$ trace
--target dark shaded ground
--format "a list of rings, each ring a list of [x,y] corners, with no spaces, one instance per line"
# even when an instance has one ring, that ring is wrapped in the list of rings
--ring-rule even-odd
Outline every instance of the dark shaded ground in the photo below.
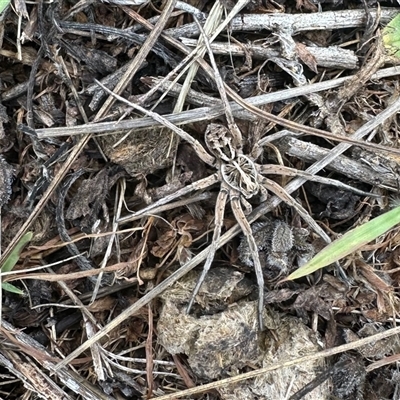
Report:
[[[204,133],[210,122],[227,125],[223,115],[207,118],[220,106],[218,88],[203,65],[197,70],[181,110],[175,108],[184,78],[180,78],[170,93],[162,86],[152,92],[158,78],[167,76],[186,56],[176,42],[191,46],[187,40],[199,37],[192,13],[203,23],[214,2],[193,0],[188,8],[178,4],[166,23],[154,44],[146,45],[153,25],[166,13],[167,2],[152,2],[131,6],[88,1],[27,5],[20,1],[0,16],[0,194],[3,261],[26,231],[35,234],[13,270],[35,270],[11,282],[26,293],[25,297],[3,290],[0,351],[1,395],[5,398],[81,398],[128,399],[151,398],[175,392],[342,345],[392,328],[398,316],[398,228],[341,262],[341,269],[332,266],[305,279],[280,285],[275,284],[317,253],[325,244],[292,207],[282,203],[252,225],[265,280],[264,317],[266,332],[257,332],[257,282],[248,245],[240,233],[216,252],[213,265],[190,314],[184,313],[199,275],[200,267],[118,325],[112,331],[71,363],[74,369],[52,371],[53,366],[142,297],[212,243],[218,184],[191,192],[168,209],[118,224],[118,220],[213,174],[217,170],[204,162],[190,145],[129,106],[110,97],[95,83],[94,78],[133,103],[162,115],[178,114],[182,128],[205,147]],[[283,20],[259,27],[232,28],[218,35],[222,50],[213,49],[222,79],[239,97],[246,98],[349,76],[349,81],[320,92],[267,102],[259,108],[290,121],[348,137],[378,115],[399,98],[398,70],[392,70],[382,79],[373,75],[396,62],[382,50],[380,28],[397,13],[397,3],[250,1],[237,21],[247,24],[246,15],[318,15],[321,26],[327,12],[349,11],[347,27],[339,26],[339,15],[332,19],[327,29],[302,28],[305,21],[288,24]],[[274,371],[237,384],[223,385],[196,398],[209,399],[329,399],[399,399],[399,376],[394,359],[385,359],[400,353],[398,335],[342,354]],[[311,181],[292,193],[332,240],[398,204],[398,155],[368,146],[353,146],[318,174],[362,190],[365,195]],[[282,133],[283,125],[250,113],[233,113],[243,136],[243,152],[260,165],[282,164],[304,172],[325,151],[331,153],[337,141],[307,134],[299,137]],[[395,113],[364,139],[398,150],[398,118]],[[223,234],[237,223],[228,203],[222,225]],[[267,204],[262,192],[247,200],[255,211]],[[275,171],[271,178],[283,188],[292,178]],[[311,381],[312,393],[298,392]],[[352,22],[354,8],[365,14]],[[228,12],[233,6],[228,0],[223,2]],[[98,267],[106,268],[98,282]],[[81,125],[93,123],[86,131]]]

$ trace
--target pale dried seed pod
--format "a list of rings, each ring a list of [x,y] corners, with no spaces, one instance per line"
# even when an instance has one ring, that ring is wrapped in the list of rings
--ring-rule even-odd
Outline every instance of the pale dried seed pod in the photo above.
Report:
[[[281,276],[287,274],[293,265],[301,266],[311,259],[315,252],[314,247],[308,242],[309,230],[302,228],[293,228],[283,221],[269,219],[265,221],[252,224],[252,230],[257,246],[257,248],[260,253],[260,260],[264,269],[264,273],[268,280],[274,280]],[[239,253],[239,257],[242,263],[249,267],[253,267],[253,262],[249,248],[246,240],[243,237],[238,248]]]
[[[275,253],[285,253],[292,249],[294,245],[294,240],[292,230],[289,225],[282,221],[277,221],[272,235],[271,246],[271,251]]]
[[[271,238],[271,230],[267,228],[271,226],[271,221],[267,221],[263,222],[256,222],[251,226],[252,230],[253,236],[257,245],[258,252],[260,252],[266,249]],[[240,261],[244,264],[249,267],[253,267],[254,265],[250,250],[247,241],[243,235],[240,244],[238,248],[239,256]]]
[[[13,180],[13,173],[14,171],[11,165],[6,162],[2,156],[0,156],[0,209],[9,201],[12,191],[11,185]]]

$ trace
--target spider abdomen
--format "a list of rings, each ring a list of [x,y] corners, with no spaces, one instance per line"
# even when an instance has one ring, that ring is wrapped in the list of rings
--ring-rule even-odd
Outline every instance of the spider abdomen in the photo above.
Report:
[[[258,174],[253,162],[248,157],[240,154],[236,159],[226,164],[221,164],[221,174],[224,181],[233,189],[239,192],[245,199],[251,198],[259,192]]]

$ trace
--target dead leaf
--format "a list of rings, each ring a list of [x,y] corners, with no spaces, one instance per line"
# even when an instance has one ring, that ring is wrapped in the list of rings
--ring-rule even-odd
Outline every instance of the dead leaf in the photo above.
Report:
[[[309,52],[304,44],[300,43],[296,43],[296,52],[301,61],[309,67],[313,72],[318,73],[317,64],[315,57]]]
[[[146,235],[142,237],[137,245],[134,246],[134,249],[129,258],[127,265],[116,273],[117,278],[123,278],[121,277],[128,278],[132,276],[132,275],[136,273],[143,259],[147,256],[148,252],[147,239]]]
[[[110,296],[106,296],[106,297],[96,300],[87,307],[90,312],[95,312],[108,311],[112,309],[115,305],[116,303],[116,299]]]
[[[176,241],[176,237],[177,237],[176,231],[172,230],[170,230],[166,232],[158,239],[157,239],[152,248],[150,252],[150,253],[156,257],[161,258],[165,256],[173,247]]]

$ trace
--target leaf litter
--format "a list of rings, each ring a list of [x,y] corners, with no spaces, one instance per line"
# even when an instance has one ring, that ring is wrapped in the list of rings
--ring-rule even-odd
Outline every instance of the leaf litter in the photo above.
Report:
[[[341,261],[305,278],[276,287],[276,281],[295,271],[325,246],[290,207],[280,204],[252,225],[265,281],[263,317],[267,329],[260,333],[257,322],[257,287],[248,245],[242,236],[234,237],[235,219],[228,205],[221,226],[231,240],[219,249],[190,314],[185,311],[200,272],[194,270],[112,328],[106,339],[91,343],[90,349],[70,363],[79,369],[56,368],[60,355],[68,357],[80,346],[138,302],[211,245],[215,219],[216,185],[202,188],[136,219],[118,224],[119,219],[193,185],[214,172],[185,140],[113,98],[93,82],[95,78],[133,103],[166,117],[177,122],[198,143],[203,144],[208,123],[226,124],[217,86],[204,65],[210,58],[205,55],[186,92],[178,67],[189,51],[190,41],[201,36],[193,14],[203,25],[215,2],[129,2],[30,4],[20,1],[0,15],[0,203],[2,210],[2,250],[5,259],[25,232],[33,232],[32,245],[21,254],[16,267],[4,277],[29,294],[25,297],[3,291],[0,363],[10,376],[2,388],[9,398],[25,397],[29,389],[43,398],[193,398],[182,390],[202,391],[201,385],[214,381],[216,390],[196,396],[211,399],[301,398],[310,399],[398,398],[399,379],[391,358],[398,354],[398,335],[347,352],[270,372],[234,384],[218,386],[218,381],[349,343],[388,331],[398,321],[398,230],[397,226]],[[229,88],[247,99],[277,93],[276,99],[266,104],[258,103],[262,113],[255,116],[251,107],[231,111],[243,135],[244,151],[263,165],[282,165],[304,171],[313,163],[310,149],[294,156],[286,143],[298,134],[281,130],[285,120],[342,136],[344,141],[391,106],[399,94],[395,54],[384,53],[379,27],[387,25],[400,10],[393,6],[377,8],[377,2],[368,2],[368,9],[355,1],[354,10],[341,2],[244,2],[229,27],[210,44],[222,78]],[[319,176],[334,179],[367,193],[363,196],[312,181],[293,194],[332,240],[388,210],[398,191],[398,117],[394,114],[382,119],[363,147],[355,146],[344,155],[375,180],[361,179],[342,163],[328,164]],[[308,144],[333,154],[335,142],[311,135],[296,137],[298,148]],[[340,75],[351,80],[338,89],[301,93],[310,83],[334,81]],[[262,193],[242,205],[245,212],[262,208],[271,199]],[[41,280],[39,273],[57,276],[70,273],[71,281]],[[278,97],[287,88],[298,90],[289,100]],[[273,179],[283,188],[291,177],[276,175]],[[327,27],[322,31],[313,29],[312,16]],[[74,278],[79,270],[93,272],[90,278]],[[227,16],[237,3],[222,1]],[[29,273],[33,279],[17,280],[19,272]],[[184,97],[183,108],[174,107],[178,96]],[[274,122],[266,119],[270,112],[281,119]],[[397,33],[393,22],[385,32]],[[386,145],[387,153],[373,145]],[[374,74],[386,72],[379,80]]]

